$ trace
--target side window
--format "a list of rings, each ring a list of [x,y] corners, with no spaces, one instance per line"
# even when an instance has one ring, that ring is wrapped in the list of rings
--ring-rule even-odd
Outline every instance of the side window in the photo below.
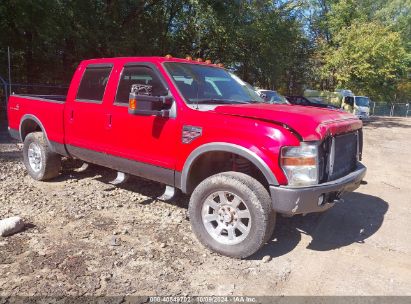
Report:
[[[294,99],[295,103],[295,104],[300,105],[304,104],[303,103],[301,98],[298,97]]]
[[[298,104],[300,105],[304,105],[308,104],[304,99],[299,97],[298,100]]]
[[[113,67],[107,66],[102,66],[100,67],[96,66],[90,67],[89,65],[86,69],[83,75],[77,94],[76,99],[79,100],[99,102],[102,102],[105,90],[112,68]]]
[[[354,104],[354,97],[346,97],[345,99],[345,103],[351,106],[355,105]]]
[[[168,93],[166,89],[156,74],[151,68],[143,66],[125,66],[121,74],[118,87],[116,96],[115,103],[128,104],[129,100],[129,95],[133,86],[136,91],[138,95],[153,96],[166,96]]]

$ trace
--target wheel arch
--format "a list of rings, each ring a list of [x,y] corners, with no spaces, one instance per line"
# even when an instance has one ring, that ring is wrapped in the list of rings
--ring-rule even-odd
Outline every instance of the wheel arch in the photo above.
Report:
[[[192,175],[192,169],[197,160],[206,154],[212,152],[224,152],[233,154],[241,157],[247,160],[259,170],[269,185],[278,185],[278,182],[274,174],[263,159],[258,155],[254,152],[242,146],[236,144],[221,142],[215,142],[202,145],[196,148],[188,157],[181,172],[180,187],[183,193],[189,193],[194,189],[190,184],[190,180]]]
[[[25,114],[20,121],[19,129],[19,133],[21,141],[24,142],[26,136],[30,133],[34,132],[39,131],[43,132],[47,142],[50,148],[52,146],[49,141],[46,130],[41,122],[35,115],[31,114]]]

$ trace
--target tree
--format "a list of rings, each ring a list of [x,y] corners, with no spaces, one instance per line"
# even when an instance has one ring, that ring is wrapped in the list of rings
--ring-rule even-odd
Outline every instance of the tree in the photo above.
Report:
[[[410,69],[410,61],[404,60],[404,49],[411,54],[411,0],[257,0],[86,0],[1,0],[0,5],[0,74],[7,74],[7,45],[12,48],[13,79],[18,82],[41,83],[68,83],[80,60],[98,57],[164,55],[169,53],[179,58],[189,55],[223,63],[251,84],[289,94],[299,94],[306,86],[332,90],[340,84],[368,95],[383,96],[401,96],[409,79],[404,71],[404,64]]]
[[[327,49],[325,57],[325,64],[322,70],[332,75],[335,81],[335,87],[348,88],[359,94],[369,95],[376,99],[392,98],[397,85],[402,77],[404,77],[407,66],[407,55],[402,43],[399,33],[393,31],[377,22],[354,22],[348,27],[344,28],[337,33],[334,38],[334,45]]]

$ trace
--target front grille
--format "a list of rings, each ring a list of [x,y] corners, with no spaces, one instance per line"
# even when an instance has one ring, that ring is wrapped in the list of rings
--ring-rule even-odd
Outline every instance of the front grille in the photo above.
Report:
[[[358,131],[329,138],[322,143],[319,150],[319,181],[320,183],[337,179],[346,175],[355,170],[358,161],[361,157],[362,147],[362,130],[358,130]]]
[[[330,156],[328,180],[334,180],[342,177],[346,175],[355,170],[357,162],[357,156],[359,147],[358,142],[359,135],[355,132],[334,137],[331,149]]]
[[[357,137],[358,139],[357,133],[350,133],[334,137],[334,162],[330,158],[330,167],[328,179],[333,180],[342,177],[355,170],[357,163],[357,150],[358,152]]]

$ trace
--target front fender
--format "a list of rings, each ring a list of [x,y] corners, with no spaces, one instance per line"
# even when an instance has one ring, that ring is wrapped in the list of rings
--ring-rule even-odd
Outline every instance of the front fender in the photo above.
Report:
[[[242,146],[235,144],[223,142],[214,142],[201,145],[191,152],[186,161],[184,165],[183,169],[181,173],[181,177],[177,177],[176,183],[184,194],[188,192],[187,184],[188,186],[188,180],[192,166],[198,158],[205,153],[210,152],[217,151],[228,152],[236,154],[241,156],[247,159],[257,167],[262,173],[270,185],[278,185],[277,179],[272,171],[265,161],[255,152]]]

